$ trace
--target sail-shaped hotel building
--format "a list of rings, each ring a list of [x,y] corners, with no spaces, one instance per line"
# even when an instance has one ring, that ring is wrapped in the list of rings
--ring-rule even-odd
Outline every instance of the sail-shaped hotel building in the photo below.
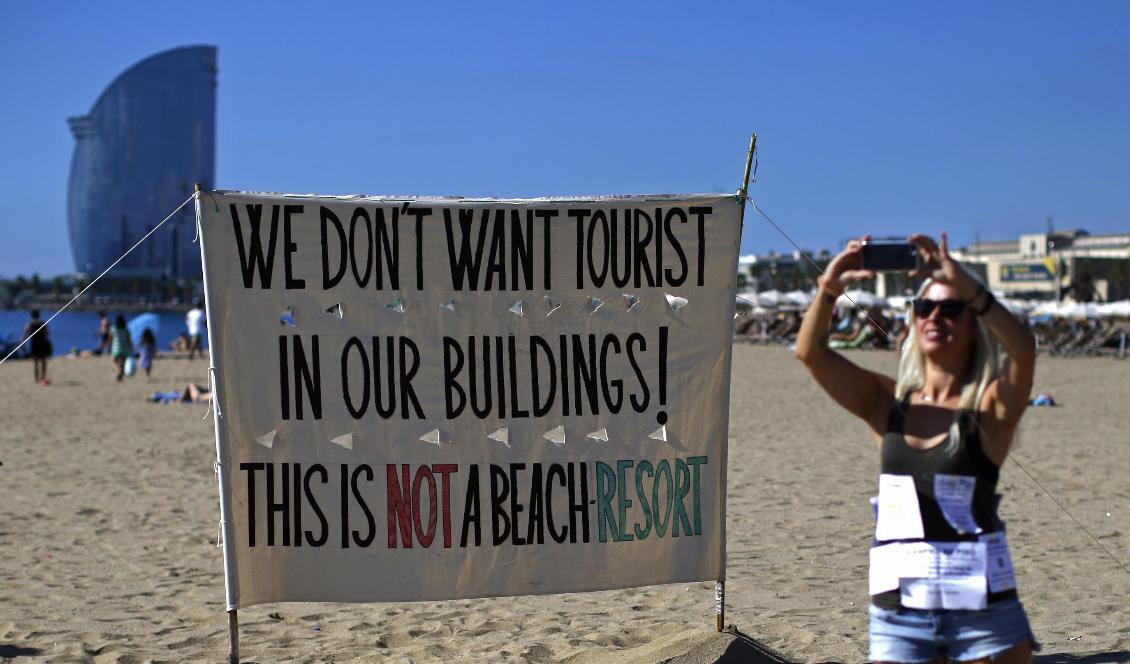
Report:
[[[115,79],[100,95],[88,114],[68,119],[76,143],[71,165],[68,192],[68,225],[76,272],[97,274],[127,250],[189,196],[196,182],[211,190],[215,179],[215,149],[217,50],[214,46],[191,46],[167,50],[138,62]],[[195,234],[193,206],[188,205],[115,268],[115,276],[156,279],[201,278],[199,247],[193,241]]]

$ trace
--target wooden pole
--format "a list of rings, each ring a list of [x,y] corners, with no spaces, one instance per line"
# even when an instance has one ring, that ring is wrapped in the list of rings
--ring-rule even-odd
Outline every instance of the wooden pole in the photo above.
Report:
[[[238,626],[237,609],[228,610],[229,651],[228,660],[229,664],[239,664],[239,643]]]
[[[741,224],[744,230],[744,222],[745,206],[748,195],[748,190],[754,156],[756,152],[757,137],[757,133],[752,133],[742,182],[742,186],[739,192],[739,202],[741,206],[740,216]]]
[[[719,579],[715,585],[715,600],[716,622],[716,632],[723,632],[725,625],[725,579]]]
[[[716,630],[721,633],[725,627],[725,584],[726,562],[726,497],[723,491],[722,502],[722,535],[720,575],[715,584],[715,600]],[[752,133],[743,176],[742,185],[738,193],[738,202],[740,209],[741,230],[744,230],[744,217],[748,194],[748,190],[754,158],[756,152],[757,134]],[[723,465],[724,469],[728,460]]]

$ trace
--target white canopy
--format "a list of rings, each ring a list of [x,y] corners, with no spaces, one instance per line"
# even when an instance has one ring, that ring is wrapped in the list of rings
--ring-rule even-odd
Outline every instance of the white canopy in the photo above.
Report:
[[[1048,302],[1042,302],[1035,305],[1034,308],[1029,311],[1029,316],[1035,317],[1048,315],[1053,316],[1058,316],[1058,304],[1052,300]]]
[[[1097,309],[1099,315],[1105,317],[1130,318],[1130,300],[1118,300],[1120,301],[1111,302],[1098,305]]]
[[[1056,313],[1059,317],[1068,318],[1095,318],[1099,317],[1099,312],[1098,305],[1093,303],[1063,302],[1058,307]]]
[[[784,301],[784,296],[779,290],[769,290],[757,293],[757,304],[763,307],[767,307],[771,308],[780,306]]]
[[[786,293],[782,296],[785,302],[804,308],[806,308],[813,302],[813,295],[807,292],[799,290],[794,290]]]
[[[885,299],[874,294],[860,289],[853,289],[847,291],[837,299],[836,305],[848,307],[855,305],[866,308],[875,307],[882,307],[888,305]]]
[[[906,309],[911,298],[907,296],[895,295],[897,296],[891,296],[887,298],[887,303],[890,308],[901,311]]]
[[[1000,297],[997,299],[999,303],[1015,315],[1027,315],[1035,308],[1036,303],[1025,300]]]

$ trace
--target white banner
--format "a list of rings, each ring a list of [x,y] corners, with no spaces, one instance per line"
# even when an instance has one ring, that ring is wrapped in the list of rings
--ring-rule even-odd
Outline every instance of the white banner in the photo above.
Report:
[[[729,377],[740,206],[733,195],[507,200],[340,198],[215,192],[197,197],[214,376],[229,607],[280,601],[400,601],[585,591],[719,578],[724,568],[725,480]]]

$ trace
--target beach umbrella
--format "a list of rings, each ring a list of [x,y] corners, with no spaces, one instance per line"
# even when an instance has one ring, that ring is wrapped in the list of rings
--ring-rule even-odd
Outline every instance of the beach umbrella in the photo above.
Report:
[[[756,294],[746,293],[744,294],[737,294],[735,298],[735,316],[741,316],[749,314],[756,308]]]
[[[887,303],[890,308],[899,311],[905,310],[906,309],[911,298],[904,296],[891,296],[887,298]]]
[[[757,292],[747,291],[748,292],[736,293],[736,307],[740,309],[755,308],[759,302]]]
[[[1126,318],[1130,318],[1130,300],[1121,300],[1102,304],[1097,307],[1099,315],[1105,317]]]
[[[1025,316],[1036,307],[1034,303],[1024,300],[1000,297],[996,300],[1014,315],[1021,316]]]
[[[794,290],[786,293],[782,296],[784,301],[802,308],[807,308],[811,304],[813,297],[810,293],[799,290]]]
[[[1057,316],[1064,318],[1095,318],[1099,317],[1098,306],[1092,303],[1064,302],[1057,308]]]
[[[129,331],[132,342],[135,347],[139,345],[142,333],[147,328],[151,330],[155,337],[159,334],[160,322],[158,315],[154,313],[143,313],[133,318],[127,322],[127,328]]]
[[[774,290],[767,290],[757,294],[757,302],[760,306],[770,308],[779,306],[783,301],[783,295],[780,291]]]
[[[853,289],[846,292],[837,299],[836,304],[838,306],[851,307],[853,301],[856,306],[866,308],[886,306],[887,302],[884,298],[878,296],[873,293],[859,289]]]

